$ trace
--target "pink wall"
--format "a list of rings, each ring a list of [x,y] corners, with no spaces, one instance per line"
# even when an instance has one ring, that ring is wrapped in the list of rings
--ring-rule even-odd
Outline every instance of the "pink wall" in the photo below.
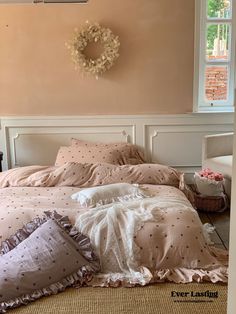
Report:
[[[178,113],[183,113],[192,111],[193,62],[194,14],[194,0],[131,0],[127,1],[103,0],[89,0],[89,4],[33,5],[1,5],[0,20],[0,115],[46,115],[129,114]],[[79,72],[75,71],[65,44],[72,37],[73,29],[83,24],[86,20],[99,22],[105,26],[110,27],[120,38],[121,43],[120,56],[113,68],[97,81],[91,77],[82,77]]]

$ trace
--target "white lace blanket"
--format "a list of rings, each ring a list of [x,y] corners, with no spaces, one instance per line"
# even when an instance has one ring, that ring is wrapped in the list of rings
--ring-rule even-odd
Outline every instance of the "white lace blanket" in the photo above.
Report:
[[[104,282],[119,282],[126,283],[126,285],[139,284],[144,285],[151,281],[152,275],[148,268],[140,264],[140,249],[135,243],[135,238],[138,230],[148,221],[153,221],[157,222],[161,220],[167,209],[175,207],[188,210],[193,210],[189,205],[188,201],[173,199],[173,197],[162,197],[162,200],[158,197],[152,197],[141,200],[110,204],[87,210],[79,215],[75,224],[78,230],[89,237],[98,257],[100,258],[101,266],[101,273],[97,275],[95,281],[100,279]]]

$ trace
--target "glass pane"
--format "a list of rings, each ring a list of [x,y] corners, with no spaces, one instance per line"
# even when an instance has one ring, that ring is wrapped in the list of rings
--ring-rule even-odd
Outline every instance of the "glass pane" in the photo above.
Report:
[[[220,61],[224,60],[228,61],[229,59],[229,53],[230,31],[230,25],[228,24],[208,24],[207,28],[207,32],[206,57],[207,61]]]
[[[228,80],[229,74],[228,67],[226,66],[207,66],[205,72],[205,100],[211,102],[223,100],[226,101],[228,98]]]
[[[231,18],[232,14],[232,0],[208,0],[207,4],[207,8],[208,18]]]

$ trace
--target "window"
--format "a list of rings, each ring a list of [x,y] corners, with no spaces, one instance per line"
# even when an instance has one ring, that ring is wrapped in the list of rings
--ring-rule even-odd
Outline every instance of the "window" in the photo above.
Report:
[[[234,13],[236,4],[236,0],[196,0],[196,16],[195,39],[195,71],[194,94],[194,111],[234,111],[234,87],[235,65],[235,18]]]

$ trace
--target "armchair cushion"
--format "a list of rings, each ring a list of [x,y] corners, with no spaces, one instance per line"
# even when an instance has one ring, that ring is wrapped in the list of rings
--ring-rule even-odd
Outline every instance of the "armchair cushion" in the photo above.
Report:
[[[230,197],[231,193],[231,188],[232,166],[233,145],[233,141],[234,133],[224,133],[222,134],[208,135],[203,138],[202,155],[202,168],[209,168],[215,171],[222,173],[225,178],[224,186],[226,194]]]
[[[203,140],[203,149],[202,154],[203,152],[202,159],[204,160],[210,158],[221,156],[233,155],[233,133],[223,133],[225,134],[221,134],[209,135],[205,136]]]
[[[230,178],[232,177],[232,155],[227,155],[229,156],[223,156],[210,158],[203,161],[203,167],[205,168],[209,168],[215,171],[223,173],[224,176]]]

